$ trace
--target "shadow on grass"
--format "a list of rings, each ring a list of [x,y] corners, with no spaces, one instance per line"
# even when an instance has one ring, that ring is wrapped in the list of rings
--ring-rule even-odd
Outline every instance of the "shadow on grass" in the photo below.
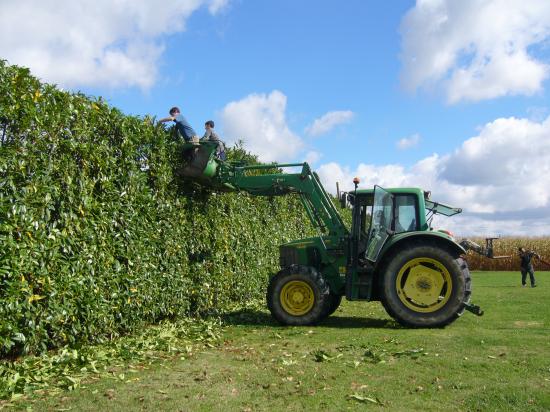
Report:
[[[368,318],[344,316],[339,316],[337,314],[329,317],[316,325],[321,327],[341,329],[366,328],[404,329],[395,320],[388,319]],[[281,325],[272,318],[270,314],[262,311],[254,310],[241,310],[223,315],[222,320],[225,325],[256,326],[287,327]]]
[[[497,286],[491,285],[475,285],[476,289],[479,288],[490,288],[494,289],[499,288],[497,289],[510,288],[515,288],[520,289],[521,287],[521,285],[501,285]]]

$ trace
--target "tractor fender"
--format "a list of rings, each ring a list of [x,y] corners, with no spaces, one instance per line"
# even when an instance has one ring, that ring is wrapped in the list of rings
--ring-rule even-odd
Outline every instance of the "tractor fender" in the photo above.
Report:
[[[383,262],[385,257],[391,255],[392,251],[396,250],[411,242],[420,241],[426,241],[446,247],[458,257],[459,255],[466,254],[466,250],[451,237],[445,233],[437,231],[426,231],[424,232],[406,232],[397,234],[391,238],[384,246],[380,253],[381,259],[378,260],[379,263]]]

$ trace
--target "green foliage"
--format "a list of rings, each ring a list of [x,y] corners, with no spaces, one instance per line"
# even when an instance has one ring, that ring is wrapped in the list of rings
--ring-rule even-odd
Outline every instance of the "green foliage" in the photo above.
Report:
[[[192,355],[194,351],[213,346],[219,341],[221,329],[219,321],[184,318],[175,322],[161,322],[161,324],[127,336],[96,346],[85,345],[78,348],[64,348],[37,356],[27,356],[20,360],[12,362],[7,361],[0,363],[0,399],[16,399],[37,390],[46,390],[50,392],[61,389],[72,390],[76,389],[82,381],[94,377],[104,376],[127,382],[131,382],[124,370],[132,371],[132,364],[153,364],[167,360],[173,360],[177,354],[181,361]]]
[[[221,310],[232,304],[249,302],[261,296],[268,277],[278,266],[277,244],[304,236],[309,229],[301,207],[295,198],[252,198],[246,195],[209,193],[177,178],[181,151],[179,145],[162,126],[156,126],[150,117],[127,116],[98,98],[64,92],[51,85],[41,83],[25,69],[0,62],[0,357],[43,352],[47,349],[86,342],[100,342],[134,330],[144,324]],[[229,152],[233,160],[256,160],[239,146]]]

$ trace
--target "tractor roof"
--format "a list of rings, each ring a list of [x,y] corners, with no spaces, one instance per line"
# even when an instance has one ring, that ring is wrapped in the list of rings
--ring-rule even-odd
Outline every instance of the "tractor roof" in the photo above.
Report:
[[[425,193],[422,189],[418,188],[411,188],[413,187],[408,188],[404,187],[396,188],[386,188],[384,187],[383,189],[388,192],[396,194],[405,193],[412,193],[424,197],[424,193]],[[374,192],[374,188],[370,189],[363,189],[357,190],[357,194],[360,195],[366,195],[373,194]],[[351,190],[350,193],[352,193]]]

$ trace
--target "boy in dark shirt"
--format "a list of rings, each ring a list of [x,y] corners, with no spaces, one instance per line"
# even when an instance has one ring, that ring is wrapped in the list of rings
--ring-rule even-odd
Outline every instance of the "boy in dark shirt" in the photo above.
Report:
[[[179,107],[172,107],[169,112],[170,116],[159,120],[160,123],[162,123],[170,121],[174,121],[179,132],[183,137],[186,142],[191,142],[198,145],[199,144],[199,140],[198,136],[194,130],[187,121],[181,113]]]
[[[522,279],[522,286],[525,287],[526,285],[526,280],[527,274],[529,274],[531,285],[531,287],[536,287],[534,272],[533,266],[531,261],[533,257],[540,259],[540,256],[536,253],[532,251],[526,251],[524,247],[519,247],[518,250],[520,258],[521,263],[520,264]]]

